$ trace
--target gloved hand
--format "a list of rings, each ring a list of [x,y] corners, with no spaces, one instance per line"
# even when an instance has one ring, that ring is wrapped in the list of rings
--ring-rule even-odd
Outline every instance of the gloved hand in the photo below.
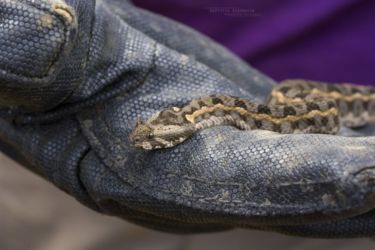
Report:
[[[166,107],[179,106],[198,96],[213,94],[227,94],[264,102],[270,92],[274,82],[245,64],[223,48],[191,30],[166,19],[136,8],[123,0],[37,0],[2,0],[0,4],[0,138],[1,149],[30,169],[43,176],[87,206],[102,213],[118,216],[147,227],[173,232],[194,232],[215,231],[238,227],[277,231],[297,235],[320,237],[344,237],[375,236],[375,150],[374,127],[369,126],[357,131],[343,130],[340,135],[300,134],[285,135],[264,131],[241,131],[231,127],[217,127],[200,132],[184,143],[171,149],[148,151],[137,149],[130,143],[129,136],[138,118],[147,119],[154,113]]]

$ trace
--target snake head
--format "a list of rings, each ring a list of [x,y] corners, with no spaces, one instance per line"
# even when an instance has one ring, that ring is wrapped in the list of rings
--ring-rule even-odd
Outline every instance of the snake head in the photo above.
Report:
[[[134,145],[136,147],[141,148],[147,150],[159,149],[172,147],[184,141],[192,135],[195,131],[194,125],[189,125],[163,124],[158,124],[154,119],[150,120],[146,122],[141,120],[137,120],[136,125],[130,136],[130,140]]]
[[[132,132],[130,136],[130,141],[137,147],[142,147],[143,149],[143,142],[149,141],[152,140],[153,134],[153,129],[145,122],[139,119],[138,119],[136,123],[135,129]]]

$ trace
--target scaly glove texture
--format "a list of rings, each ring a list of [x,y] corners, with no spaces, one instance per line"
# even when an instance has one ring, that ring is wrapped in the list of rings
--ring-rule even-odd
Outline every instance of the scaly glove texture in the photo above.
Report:
[[[313,237],[375,237],[375,148],[374,127],[369,126],[356,131],[344,129],[337,135],[301,134],[285,135],[264,131],[241,131],[231,127],[217,127],[200,132],[184,143],[174,148],[150,152],[137,149],[129,142],[129,135],[138,117],[145,119],[157,111],[170,106],[180,106],[201,95],[224,94],[264,102],[275,83],[209,39],[179,24],[135,7],[122,0],[38,0],[2,0],[0,4],[0,138],[2,150],[33,171],[41,175],[85,205],[102,213],[114,215],[144,226],[169,232],[182,233],[216,231],[240,227]]]

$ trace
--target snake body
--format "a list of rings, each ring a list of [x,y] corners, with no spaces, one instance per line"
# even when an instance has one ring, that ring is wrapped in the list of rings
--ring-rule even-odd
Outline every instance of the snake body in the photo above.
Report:
[[[185,107],[171,107],[158,112],[145,122],[139,119],[130,137],[131,141],[137,147],[149,150],[173,147],[181,143],[198,131],[216,126],[225,125],[234,126],[242,130],[263,129],[285,134],[294,133],[314,133],[333,134],[337,133],[341,125],[353,128],[375,122],[375,88],[348,84],[328,84],[320,82],[301,80],[287,80],[274,87],[266,104],[257,103],[238,97],[226,95],[215,95],[205,96],[191,100]]]

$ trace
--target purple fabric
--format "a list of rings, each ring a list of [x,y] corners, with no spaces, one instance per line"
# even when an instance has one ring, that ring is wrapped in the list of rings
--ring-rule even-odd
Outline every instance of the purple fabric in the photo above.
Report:
[[[354,82],[360,84],[375,84],[375,13],[375,1],[369,0],[320,0],[312,1],[290,0],[283,1],[267,0],[224,0],[220,1],[194,0],[165,0],[161,1],[139,0],[134,0],[134,4],[179,21],[196,29],[206,34],[236,53],[255,67],[277,80],[282,80],[288,78],[303,78],[334,82]]]

